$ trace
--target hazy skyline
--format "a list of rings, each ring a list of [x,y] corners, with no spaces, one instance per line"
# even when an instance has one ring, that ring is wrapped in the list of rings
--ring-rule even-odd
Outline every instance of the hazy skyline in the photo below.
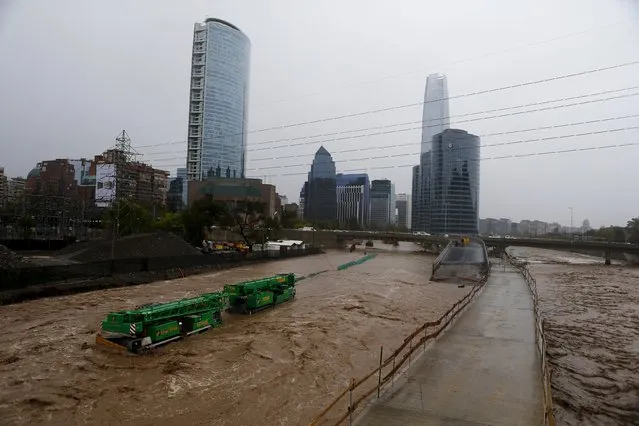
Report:
[[[115,136],[125,128],[145,161],[172,172],[185,164],[191,49],[194,23],[213,16],[235,24],[252,40],[247,176],[264,177],[295,202],[315,152],[322,144],[332,154],[339,172],[367,172],[372,179],[390,178],[400,193],[411,193],[411,166],[419,163],[422,103],[427,74],[440,73],[447,75],[452,128],[460,128],[482,137],[481,158],[488,158],[639,142],[639,109],[639,66],[632,66],[484,94],[460,96],[639,60],[639,6],[632,0],[504,1],[477,2],[466,0],[453,3],[413,1],[377,1],[321,2],[220,0],[214,3],[197,1],[181,4],[165,1],[124,2],[38,1],[1,1],[0,5],[0,164],[10,176],[25,175],[39,160],[90,157],[113,145]],[[570,222],[569,206],[574,208],[574,223],[588,218],[593,226],[620,224],[639,214],[639,199],[636,194],[638,145],[623,148],[482,161],[480,216]],[[387,108],[384,112],[290,127],[286,125]]]

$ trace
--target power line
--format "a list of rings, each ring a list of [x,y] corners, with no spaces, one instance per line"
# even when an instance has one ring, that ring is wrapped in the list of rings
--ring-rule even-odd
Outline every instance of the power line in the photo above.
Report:
[[[455,61],[445,64],[438,65],[433,67],[429,66],[430,69],[437,69],[451,65],[455,65],[466,62],[481,59],[492,56],[496,56],[514,51],[522,50],[527,48],[549,43],[587,33],[604,28],[615,26],[621,23],[635,21],[639,18],[633,18],[629,20],[622,20],[581,31],[560,36],[524,45],[516,46],[500,51],[488,53]],[[367,85],[380,81],[392,79],[421,72],[425,69],[421,68],[409,72],[385,76],[379,78],[357,83],[350,84],[340,87],[345,88]],[[314,96],[321,92],[315,92],[299,96],[299,98]],[[275,102],[277,104],[287,101],[283,99]],[[266,104],[258,104],[259,107]]]
[[[555,81],[622,68],[639,64],[639,60],[629,62],[568,74],[561,75],[548,78],[531,81],[479,91],[441,98],[433,100],[392,106],[384,108],[362,111],[355,113],[347,114],[319,119],[270,127],[242,132],[219,135],[213,135],[217,139],[234,136],[243,136],[241,135],[298,127],[311,124],[315,124],[367,115],[419,106],[430,103],[440,102],[445,100],[449,100],[463,98],[509,90],[548,82]],[[137,148],[142,148],[146,146],[140,146]]]
[[[639,125],[627,127],[582,133],[575,134],[525,140],[506,142],[487,145],[479,145],[478,149],[494,146],[506,146],[518,144],[537,142],[578,137],[584,137],[599,134],[612,133],[631,130],[635,130],[639,129]],[[373,157],[365,157],[342,160],[339,162],[356,162],[363,161],[387,159],[403,157],[414,157],[416,154],[412,152],[410,153],[403,153],[377,156]],[[281,165],[256,168],[249,168],[248,171],[253,171],[271,169],[277,169],[283,167]],[[304,163],[300,164],[287,164],[286,168],[297,167],[310,167],[312,163]],[[465,146],[456,148],[456,151],[460,151],[468,149],[475,149],[475,147]]]
[[[626,127],[565,135],[518,140],[514,141],[485,144],[480,145],[480,148],[487,148],[499,146],[505,146],[528,143],[585,136],[622,131],[639,129],[639,126],[630,126]],[[536,128],[526,129],[482,135],[478,135],[480,138],[508,133],[516,133],[558,128],[588,124],[639,117],[639,114],[632,115],[580,122],[570,123],[552,126],[544,126]],[[420,142],[411,142],[406,143],[359,148],[355,148],[339,151],[333,151],[332,154],[367,151],[391,149],[422,144]],[[259,161],[278,160],[308,156],[313,154],[298,154],[294,155],[255,159],[250,161]],[[472,147],[460,147],[459,150],[466,149],[472,149]],[[464,138],[450,138],[451,141]],[[408,153],[404,155],[415,155],[415,153]],[[405,154],[397,154],[402,156]]]
[[[545,130],[574,126],[607,122],[639,117],[639,113],[625,116],[612,117],[601,119],[585,121],[566,123],[556,125],[546,126],[485,134],[476,136],[481,138],[534,131]],[[594,131],[574,134],[518,140],[514,141],[485,144],[481,145],[482,148],[488,148],[498,146],[503,146],[558,139],[563,139],[573,137],[585,136],[604,133],[609,133],[626,130],[632,130],[639,127],[639,126],[621,127],[620,128]],[[372,146],[360,148],[352,148],[339,151],[332,151],[333,154],[356,152],[375,150],[392,149],[417,145],[421,145],[421,142],[409,142],[405,143],[377,146]],[[269,157],[254,159],[250,162],[277,160],[306,157],[314,154],[293,154],[295,155]],[[164,161],[175,160],[183,157],[171,157],[157,160],[157,162]],[[451,138],[452,141],[463,138]],[[416,155],[413,153],[408,153],[404,155]],[[247,169],[251,171],[256,169]]]
[[[366,111],[321,119],[268,128],[255,131],[257,132],[287,128],[296,127],[304,125],[322,123],[324,122],[373,114],[411,107],[448,100],[463,98],[485,94],[494,93],[501,91],[554,81],[600,72],[606,71],[639,64],[639,60],[631,62],[590,70],[558,76],[506,86],[458,95],[427,101],[399,105],[373,110]]]
[[[480,121],[485,120],[525,114],[571,107],[576,106],[630,97],[638,96],[639,92],[630,94],[622,95],[606,98],[579,102],[570,104],[547,107],[530,110],[477,118],[458,121],[455,124]],[[352,139],[361,138],[385,134],[402,132],[406,131],[421,130],[425,127],[428,128],[440,126],[440,124],[435,125],[419,126],[405,129],[368,133],[361,135],[357,135],[323,140],[319,141],[313,141],[312,143],[323,143]],[[273,147],[253,149],[252,151],[262,151],[271,149],[295,147],[307,144],[307,142],[293,144],[281,145]]]
[[[469,113],[454,115],[433,119],[428,119],[427,122],[441,121],[470,116],[504,111],[521,108],[579,99],[624,91],[633,90],[639,88],[639,86],[633,86],[628,88],[612,90],[575,96],[525,104],[480,111]],[[289,140],[297,140],[315,137],[322,137],[355,132],[401,126],[402,125],[421,124],[424,120],[413,121],[400,123],[374,127],[323,134],[310,136],[290,138],[291,139],[284,138],[277,140],[273,140],[255,143],[251,145],[269,144]],[[581,105],[581,103],[577,103],[555,107],[560,108]],[[601,100],[595,100],[590,102],[597,102],[616,99],[618,97],[614,97]],[[501,116],[496,116],[494,117],[485,117],[473,121],[503,117]],[[434,127],[442,125],[439,122],[438,124],[422,126],[428,128]],[[537,112],[540,110],[533,110],[531,111],[525,111],[520,113]],[[466,121],[458,121],[456,124],[465,122],[474,120],[468,120]],[[419,129],[423,128],[420,125]]]
[[[475,112],[445,117],[440,120],[508,110],[578,99],[606,94],[622,92],[639,88],[639,86],[633,86],[631,87],[581,95],[538,102]],[[631,97],[639,95],[639,92],[629,94],[616,96],[605,98],[554,106],[519,112],[459,121],[454,124],[458,124],[467,122],[498,118],[502,118],[507,116],[538,112],[555,109],[565,108]],[[301,140],[318,137],[332,136],[360,132],[368,130],[386,129],[406,125],[423,123],[421,119],[416,121],[390,124],[386,125],[361,128],[329,133],[289,138],[284,138],[251,144],[252,145],[259,145],[290,141]],[[276,146],[268,148],[247,148],[248,152],[291,147],[313,143],[324,143],[334,141],[372,136],[377,135],[393,133],[416,130],[420,130],[425,126],[420,126],[404,129],[359,135],[344,138],[328,139]],[[185,141],[170,142],[143,146],[150,147],[187,143]],[[184,151],[183,149],[178,151],[164,151],[145,154],[146,155],[154,155],[175,153]],[[440,125],[426,125],[427,128]]]
[[[556,125],[542,126],[536,128],[520,129],[477,135],[480,137],[487,137],[550,129],[598,123],[638,117],[639,114],[631,114],[632,115],[610,117],[602,119],[564,123]],[[377,135],[397,133],[416,130],[421,130],[421,127],[412,127],[414,128],[400,129],[382,132],[371,133],[340,138],[329,139],[320,141],[313,141],[308,143],[321,143],[323,144],[340,140],[352,139]],[[355,148],[339,151],[333,151],[333,154],[340,153],[362,151],[376,149],[382,149],[403,147],[407,146],[420,145],[421,141],[416,142],[410,142],[399,144],[360,148]],[[254,159],[249,161],[262,161],[289,158],[297,158],[311,155],[313,154],[297,154],[283,157],[277,156]],[[181,156],[171,157],[156,159],[155,163],[166,161],[170,161],[185,158]],[[520,140],[511,142],[486,145],[484,146],[498,146],[506,144],[511,144],[522,143]],[[288,144],[286,147],[292,147],[307,144],[307,143]],[[532,141],[549,139],[547,138],[538,138]],[[284,146],[272,147],[272,149],[277,149]],[[636,97],[639,93],[631,94]],[[264,149],[257,149],[256,151],[260,151]],[[176,153],[183,151],[172,151]],[[564,106],[558,106],[557,108]],[[167,154],[172,152],[166,152]]]
[[[476,161],[485,161],[509,159],[523,158],[527,157],[540,156],[557,155],[569,153],[580,152],[621,148],[635,146],[639,146],[639,142],[630,142],[630,143],[596,146],[592,147],[568,149],[555,151],[533,152],[531,153],[517,154],[489,157],[485,157],[474,160]],[[376,170],[411,167],[415,167],[415,163],[390,166],[378,166],[366,168],[350,169],[342,171],[341,173],[349,173],[366,171],[371,170]],[[290,176],[302,175],[306,176],[309,172],[297,172],[295,173],[285,173],[270,175],[262,175],[267,177]]]
[[[629,127],[590,132],[585,133],[544,138],[533,139],[526,141],[516,141],[490,145],[488,146],[508,145],[529,142],[545,141],[555,139],[564,139],[574,137],[583,137],[597,134],[618,132],[622,131],[639,129],[639,125]],[[392,154],[373,157],[364,157],[344,160],[340,160],[339,163],[352,162],[358,162],[370,160],[379,160],[403,157],[414,157],[416,153],[403,153],[399,154]],[[599,148],[604,149],[639,145],[639,141],[634,143],[605,145],[597,147],[578,148],[556,151],[549,151],[546,153],[558,153],[594,150]],[[290,164],[247,169],[247,171],[257,171],[298,167],[310,167],[311,163],[302,163],[298,164]],[[541,153],[515,154],[493,157],[486,157],[468,161],[481,161],[495,159],[524,157],[538,155],[547,155],[543,152]],[[413,163],[405,165],[363,168],[348,170],[350,172],[360,170],[406,167],[413,167],[418,164]],[[265,176],[286,176],[305,175],[309,172],[299,172],[270,175]],[[460,147],[455,150],[474,149],[474,147]],[[479,145],[479,149],[486,146]],[[170,167],[175,165],[165,166]]]
[[[554,42],[568,38],[577,36],[610,27],[614,27],[627,22],[633,22],[639,18],[630,18],[598,26],[584,30],[555,37],[527,44],[510,47],[499,51],[495,51],[450,62],[433,66],[427,66],[431,69],[440,69],[446,67],[493,56],[497,56],[512,52],[514,52],[537,46]],[[325,87],[328,89],[347,89],[352,87],[363,86],[381,81],[393,79],[423,72],[427,67],[421,67],[412,71],[396,74],[383,76],[369,80],[336,86],[334,85]],[[274,106],[291,100],[311,97],[321,93],[325,93],[325,90],[321,91],[302,94],[273,102],[257,104],[258,107],[269,105]],[[155,124],[142,124],[144,125],[133,126],[134,129],[153,126]]]

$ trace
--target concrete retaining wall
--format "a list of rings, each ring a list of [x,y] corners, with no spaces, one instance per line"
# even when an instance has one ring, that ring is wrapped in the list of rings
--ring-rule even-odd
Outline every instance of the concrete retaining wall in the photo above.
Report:
[[[168,280],[211,271],[228,269],[249,264],[267,262],[287,258],[320,253],[318,249],[309,249],[303,252],[297,252],[293,255],[278,257],[256,257],[238,261],[222,263],[198,264],[186,264],[182,266],[171,266],[163,269],[139,271],[96,277],[85,277],[77,279],[53,282],[44,282],[31,285],[27,284],[12,288],[3,286],[0,290],[0,304],[10,304],[26,300],[92,291],[109,288],[145,284],[161,280]]]

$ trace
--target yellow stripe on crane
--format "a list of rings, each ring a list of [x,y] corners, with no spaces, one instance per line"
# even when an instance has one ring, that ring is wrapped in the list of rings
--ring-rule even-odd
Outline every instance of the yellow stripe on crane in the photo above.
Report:
[[[96,344],[100,344],[106,346],[124,350],[128,349],[126,347],[106,339],[99,334],[97,334],[96,337]]]

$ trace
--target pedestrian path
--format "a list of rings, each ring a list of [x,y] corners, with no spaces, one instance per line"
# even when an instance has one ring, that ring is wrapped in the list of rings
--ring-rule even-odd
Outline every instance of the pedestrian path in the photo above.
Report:
[[[355,423],[363,426],[464,425],[541,425],[543,421],[543,393],[540,362],[535,339],[535,324],[532,300],[526,282],[513,267],[494,268],[483,290],[467,310],[422,357],[413,364],[403,381],[397,381],[379,401],[374,401]]]

